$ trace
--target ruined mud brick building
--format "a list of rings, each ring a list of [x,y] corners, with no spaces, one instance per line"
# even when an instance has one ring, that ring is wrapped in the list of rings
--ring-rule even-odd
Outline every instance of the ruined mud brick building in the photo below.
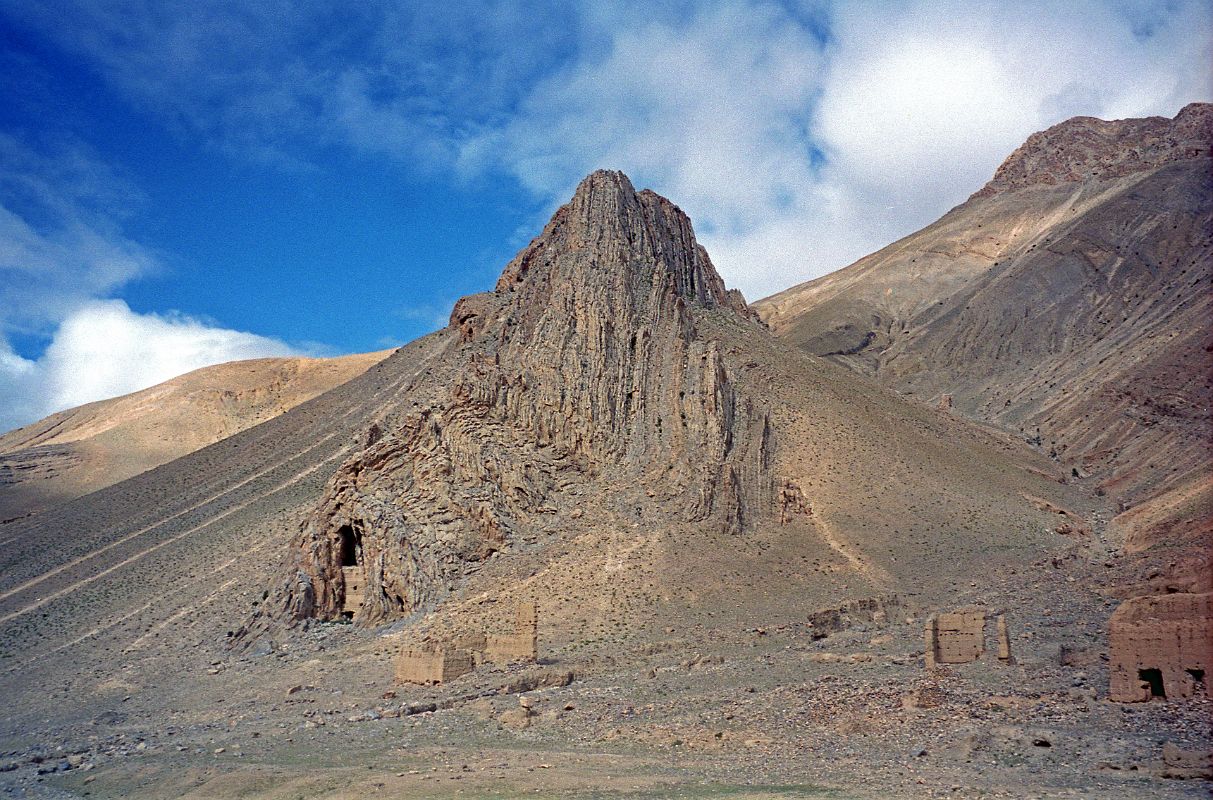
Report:
[[[359,566],[348,566],[342,568],[344,587],[344,591],[342,603],[342,611],[344,617],[351,618],[361,608],[364,602],[365,580],[363,569]]]
[[[440,684],[454,679],[473,670],[476,665],[471,652],[432,645],[405,649],[396,660],[395,676],[397,683],[411,683],[427,685]]]
[[[537,609],[534,603],[523,603],[518,606],[515,619],[515,629],[513,633],[502,635],[488,635],[485,650],[487,660],[500,665],[518,661],[532,662],[537,660]]]
[[[903,600],[899,595],[891,594],[882,596],[868,597],[849,601],[833,608],[821,609],[806,616],[805,625],[813,639],[820,639],[830,634],[844,630],[854,624],[865,623],[884,624],[894,614],[900,613],[903,609]]]
[[[519,662],[534,662],[538,660],[537,645],[538,616],[535,603],[520,603],[516,610],[513,632],[508,634],[467,633],[455,637],[449,642],[425,644],[403,650],[397,660],[395,675],[397,683],[436,684],[451,680],[469,672],[486,661],[502,665]]]
[[[1110,674],[1109,699],[1121,702],[1138,702],[1152,699],[1183,698],[1203,695],[1213,699],[1209,684],[1209,671],[1213,661],[1213,593],[1176,593],[1157,596],[1132,598],[1122,603],[1113,614],[1109,622]]]
[[[974,662],[981,658],[986,649],[987,612],[979,608],[966,608],[951,612],[941,613],[928,618],[925,625],[925,664],[929,670],[940,664],[960,664]],[[1009,662],[1011,658],[1009,634],[1005,616],[998,614],[996,629],[998,657],[1000,661]]]

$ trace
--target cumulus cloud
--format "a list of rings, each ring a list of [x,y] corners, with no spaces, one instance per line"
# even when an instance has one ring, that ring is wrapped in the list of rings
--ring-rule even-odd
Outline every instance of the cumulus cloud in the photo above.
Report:
[[[840,267],[928,223],[975,191],[1027,135],[1076,114],[1113,118],[1174,113],[1186,102],[1213,99],[1213,39],[1213,7],[1203,0],[1076,0],[1070,3],[925,0],[879,3],[778,0],[712,0],[566,4],[545,0],[480,7],[440,2],[293,3],[271,0],[233,5],[181,0],[74,0],[70,3],[0,0],[0,13],[13,28],[34,31],[86,62],[122,97],[176,129],[237,157],[308,169],[332,147],[469,179],[508,177],[552,208],[594,167],[619,168],[683,206],[728,283],[756,298]],[[0,369],[10,425],[67,404],[134,389],[207,362],[285,352],[284,344],[181,317],[142,316],[103,300],[156,268],[158,258],[123,234],[122,220],[141,198],[76,141],[47,154],[0,135]],[[43,357],[28,361],[13,351],[4,337],[32,332],[54,338]],[[103,331],[112,348],[85,355],[90,337]]]
[[[754,298],[840,267],[930,222],[981,186],[1005,156],[1033,132],[1077,113],[1111,118],[1175,113],[1183,103],[1212,96],[1207,69],[1211,44],[1189,32],[1208,29],[1213,18],[1206,3],[966,3],[930,1],[895,4],[837,4],[808,22],[781,5],[759,2],[700,6],[697,13],[674,21],[627,26],[612,18],[605,53],[591,54],[535,85],[508,122],[465,143],[462,164],[502,164],[537,193],[563,198],[575,177],[597,166],[615,166],[676,200],[690,213],[724,277]],[[818,37],[823,19],[828,36]]]
[[[511,176],[551,206],[563,199],[581,176],[595,167],[623,168],[637,182],[668,195],[688,211],[727,280],[755,297],[829,271],[924,225],[980,187],[1006,155],[1031,133],[1074,114],[1115,117],[1174,113],[1187,101],[1213,98],[1211,37],[1193,34],[1213,28],[1213,10],[1205,0],[1075,0],[1071,3],[934,0],[858,4],[821,0],[680,0],[569,4],[542,0],[490,5],[379,0],[353,5],[326,0],[301,6],[276,0],[230,5],[169,0],[73,0],[71,26],[62,25],[61,3],[0,0],[0,11],[90,60],[109,83],[134,102],[240,156],[303,165],[334,144],[376,157],[388,156],[412,169],[452,169],[461,177]]]
[[[824,234],[830,227],[847,231],[853,241],[838,249],[845,258],[808,261],[813,276],[838,267],[931,221],[986,182],[998,164],[1031,133],[1078,114],[1111,118],[1174,114],[1188,101],[1213,98],[1213,85],[1204,66],[1213,55],[1207,38],[1189,35],[1213,25],[1213,14],[1205,3],[1143,3],[997,4],[918,1],[897,7],[847,4],[834,15],[832,29],[835,39],[812,132],[827,156],[819,181],[838,193],[838,203],[815,227]]]
[[[122,300],[95,300],[78,307],[60,324],[44,354],[36,360],[21,358],[0,341],[0,430],[7,430],[59,410],[145,388],[201,367],[233,360],[296,354],[292,347],[270,338],[224,328],[180,314],[136,314]]]
[[[120,224],[127,213],[141,202],[138,193],[99,161],[80,143],[63,143],[49,150],[35,149],[10,136],[0,136],[0,431],[25,424],[56,410],[141,389],[200,366],[238,359],[291,353],[291,348],[276,340],[231,330],[182,315],[135,314],[121,300],[104,299],[128,283],[157,269],[156,255],[124,235]],[[50,339],[45,351],[35,359],[21,357],[9,343],[14,334]]]
[[[59,321],[73,308],[154,270],[155,256],[120,232],[120,220],[142,201],[137,191],[91,154],[86,146],[74,140],[38,150],[12,136],[0,134],[0,337],[15,330],[37,334]]]

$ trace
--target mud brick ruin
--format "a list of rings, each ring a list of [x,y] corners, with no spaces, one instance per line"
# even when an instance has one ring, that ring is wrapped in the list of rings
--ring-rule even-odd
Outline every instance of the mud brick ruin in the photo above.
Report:
[[[515,621],[515,630],[512,634],[487,636],[485,655],[488,661],[498,664],[506,664],[517,661],[530,662],[537,660],[537,609],[534,603],[523,603],[518,606]]]
[[[362,606],[364,602],[365,584],[365,578],[361,566],[342,566],[344,589],[341,611],[346,618],[351,618]]]
[[[901,612],[903,608],[903,600],[898,594],[854,599],[834,608],[822,609],[807,616],[805,626],[814,640],[818,639],[860,623],[872,623],[883,624],[894,614]]]
[[[1184,698],[1203,695],[1213,699],[1209,683],[1209,671],[1213,661],[1213,593],[1177,593],[1157,596],[1132,598],[1121,603],[1109,621],[1110,675],[1109,699],[1121,702],[1141,702],[1153,699]]]
[[[404,649],[396,661],[395,676],[397,683],[411,683],[427,685],[440,684],[454,679],[473,670],[476,665],[471,652],[433,645]]]
[[[460,635],[447,642],[425,644],[419,647],[406,648],[399,656],[396,664],[395,677],[398,683],[436,684],[451,680],[469,672],[486,661],[501,665],[519,662],[534,662],[538,660],[537,645],[538,618],[536,605],[532,603],[520,603],[516,609],[514,632],[507,634],[486,634],[480,632]]]
[[[986,649],[987,613],[981,608],[966,608],[951,612],[941,613],[928,618],[925,625],[925,665],[930,670],[941,664],[960,664],[974,662],[981,658]],[[1000,661],[1010,662],[1012,658],[1008,628],[1004,614],[996,617],[997,654]]]

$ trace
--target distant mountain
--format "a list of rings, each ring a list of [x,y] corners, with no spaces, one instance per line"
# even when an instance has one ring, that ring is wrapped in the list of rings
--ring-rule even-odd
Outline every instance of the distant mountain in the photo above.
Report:
[[[258,424],[344,382],[386,357],[391,351],[324,359],[272,358],[233,362],[203,368],[135,393],[70,409],[0,436],[0,520],[10,519],[46,508],[121,481]]]
[[[1213,486],[1209,462],[1213,428],[1213,176],[1213,104],[1187,105],[1173,120],[1160,117],[1109,122],[1086,117],[1072,119],[1032,136],[1001,165],[988,185],[933,224],[840,271],[790,289],[754,304],[775,334],[807,352],[843,364],[900,391],[1014,433],[1058,461],[1072,477],[1089,476],[1127,512],[1116,520],[1130,550],[1145,547],[1163,537],[1182,539],[1213,527]]]

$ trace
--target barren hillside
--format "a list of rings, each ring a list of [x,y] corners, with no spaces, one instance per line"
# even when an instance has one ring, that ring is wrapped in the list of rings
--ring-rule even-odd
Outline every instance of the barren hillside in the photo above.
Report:
[[[1072,478],[1093,481],[1125,511],[1117,525],[1130,548],[1139,549],[1166,538],[1175,543],[1209,531],[1213,519],[1208,443],[1213,435],[1213,338],[1208,322],[1213,316],[1213,160],[1213,105],[1192,103],[1174,117],[1109,122],[1079,117],[1034,135],[1005,161],[989,184],[932,225],[840,271],[758,302],[756,307],[782,340],[866,374],[898,391],[1012,432],[1057,462]]]
[[[12,519],[84,495],[170,461],[267,420],[359,374],[388,355],[387,351],[328,359],[280,358],[239,361],[203,368],[139,392],[70,409],[0,436],[0,519]]]
[[[1191,796],[1191,784],[1165,783],[1152,768],[1164,743],[1201,747],[1200,708],[1144,704],[1131,715],[1097,699],[1108,677],[1099,653],[1120,567],[1105,538],[1106,501],[1064,477],[1047,456],[947,412],[916,403],[773,335],[720,279],[678,206],[613,172],[595,172],[505,269],[493,292],[461,299],[447,328],[404,347],[352,380],[265,422],[153,470],[0,529],[0,687],[10,704],[0,727],[10,785],[115,797],[447,796],[453,793],[582,795],[922,797],[923,785],[953,787],[964,796],[1099,792],[1161,798]],[[521,602],[538,608],[538,664],[486,665],[435,687],[393,683],[393,663],[403,648],[502,630]],[[923,620],[971,604],[1012,636],[974,663],[926,670]]]

